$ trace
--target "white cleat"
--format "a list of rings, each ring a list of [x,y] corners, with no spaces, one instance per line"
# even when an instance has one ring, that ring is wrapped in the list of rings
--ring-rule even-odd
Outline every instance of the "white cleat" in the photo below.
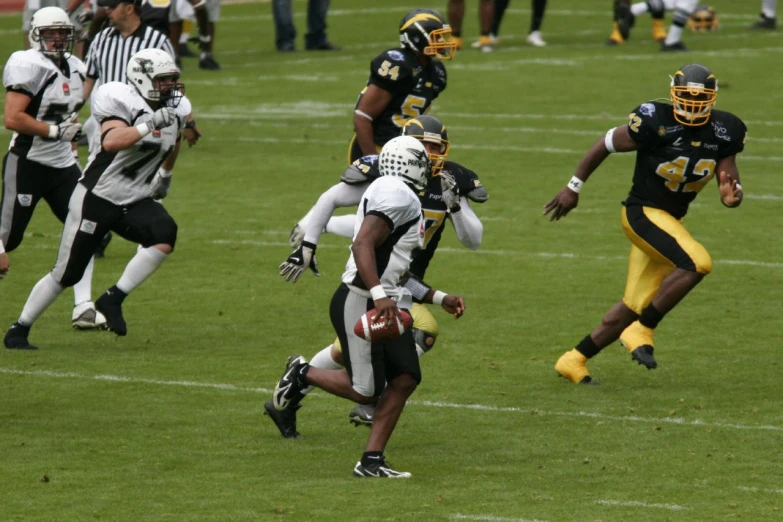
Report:
[[[102,313],[97,311],[93,302],[92,301],[88,301],[75,306],[72,315],[72,324],[73,328],[78,330],[101,329],[106,329],[106,320]]]
[[[543,47],[547,45],[545,41],[542,38],[540,31],[532,31],[526,38],[526,43],[535,47]]]
[[[490,32],[489,39],[489,40],[492,46],[499,44],[499,37],[491,33]],[[471,48],[477,49],[481,48],[486,45],[481,40],[477,40],[471,44]],[[490,50],[491,52],[491,47]]]

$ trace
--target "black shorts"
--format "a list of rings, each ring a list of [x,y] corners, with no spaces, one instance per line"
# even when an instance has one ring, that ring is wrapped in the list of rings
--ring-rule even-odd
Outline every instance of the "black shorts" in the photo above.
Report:
[[[379,344],[368,342],[354,334],[353,327],[363,313],[373,308],[373,301],[350,290],[345,284],[340,284],[331,301],[330,310],[331,321],[342,346],[342,353],[345,367],[351,377],[354,390],[366,397],[377,397],[381,395],[386,383],[403,374],[409,374],[420,384],[421,372],[412,330],[407,330],[403,335],[391,342]]]
[[[112,231],[131,242],[140,244],[145,248],[157,244],[168,244],[173,247],[176,241],[177,225],[161,204],[149,198],[144,199],[127,206],[117,205],[95,195],[80,182],[74,190],[64,227],[56,263],[52,273],[56,280],[63,286],[71,286],[80,280],[86,267],[96,248],[108,231]]]
[[[36,207],[41,198],[45,200],[58,220],[64,222],[67,214],[70,197],[81,175],[81,171],[77,164],[64,168],[53,168],[27,159],[12,152],[8,152],[3,159],[3,191],[0,206],[0,236],[7,251],[12,251],[19,246]]]

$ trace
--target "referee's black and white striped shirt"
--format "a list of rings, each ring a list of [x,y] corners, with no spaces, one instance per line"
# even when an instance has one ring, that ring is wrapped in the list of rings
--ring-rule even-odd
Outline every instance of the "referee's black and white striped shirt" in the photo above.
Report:
[[[113,27],[107,28],[97,34],[90,47],[87,63],[87,77],[92,78],[103,84],[111,82],[126,82],[126,68],[131,57],[138,51],[151,48],[155,48],[165,51],[173,57],[174,52],[167,35],[145,24],[141,24],[135,32],[125,38]]]

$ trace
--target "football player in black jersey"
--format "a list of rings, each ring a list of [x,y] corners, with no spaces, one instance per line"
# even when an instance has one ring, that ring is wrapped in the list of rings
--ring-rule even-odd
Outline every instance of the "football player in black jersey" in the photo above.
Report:
[[[430,115],[423,115],[408,121],[402,131],[403,135],[415,137],[424,143],[433,166],[434,177],[430,180],[427,190],[418,193],[425,221],[424,249],[417,251],[409,268],[411,285],[420,284],[439,243],[446,222],[450,220],[461,243],[472,250],[478,249],[482,240],[483,226],[471,207],[469,202],[482,203],[488,199],[488,195],[476,173],[458,163],[447,160],[450,146],[446,129],[440,120]],[[307,267],[317,270],[314,254],[320,234],[324,229],[332,233],[330,216],[336,206],[350,206],[358,204],[369,184],[380,175],[378,168],[378,156],[374,154],[357,159],[341,176],[341,182],[323,194],[314,208],[306,228],[299,237],[301,243],[285,262],[280,265],[280,275],[294,283]],[[439,331],[437,322],[425,305],[415,301],[410,311],[414,321],[413,332],[419,356],[429,351],[436,341]],[[275,423],[285,438],[297,438],[296,417],[299,399],[282,411],[275,410],[270,401],[265,405],[265,410]],[[323,369],[340,369],[342,362],[341,345],[336,340],[313,357],[310,364]],[[372,425],[374,407],[369,405],[357,405],[348,417],[355,424]],[[344,235],[351,238],[356,215],[345,216],[350,222]]]
[[[404,16],[399,26],[400,48],[386,50],[371,61],[370,74],[367,84],[360,94],[354,112],[354,124],[355,134],[349,146],[348,162],[351,163],[363,156],[377,154],[385,143],[400,134],[401,129],[409,119],[426,113],[433,101],[446,88],[447,80],[446,69],[440,60],[449,60],[453,58],[457,45],[452,39],[451,28],[437,11],[430,9],[415,9]]]
[[[578,205],[580,191],[590,175],[611,153],[637,151],[631,192],[623,203],[621,221],[625,234],[632,243],[625,292],[622,299],[606,313],[600,325],[557,361],[555,370],[574,384],[592,382],[585,362],[618,338],[631,354],[632,359],[650,369],[658,367],[653,352],[653,332],[662,319],[712,270],[712,260],[706,249],[691,236],[682,223],[690,204],[717,173],[720,199],[724,206],[734,208],[740,205],[743,195],[735,156],[743,151],[747,130],[745,124],[733,114],[713,108],[717,97],[718,85],[715,75],[703,65],[691,64],[682,67],[672,77],[670,93],[671,103],[651,102],[641,104],[630,114],[628,124],[610,130],[592,146],[580,162],[572,179],[544,208],[544,215],[552,213],[550,220],[559,220]]]

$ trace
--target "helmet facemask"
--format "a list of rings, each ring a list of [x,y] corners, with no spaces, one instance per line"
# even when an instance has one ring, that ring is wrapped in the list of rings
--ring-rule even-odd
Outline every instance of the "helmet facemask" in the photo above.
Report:
[[[424,131],[423,136],[413,136],[420,139],[424,143],[426,149],[426,144],[434,144],[438,150],[438,152],[433,152],[431,148],[428,149],[428,156],[432,164],[432,177],[438,176],[443,169],[450,147],[448,140],[442,139],[440,135]]]
[[[161,106],[176,108],[184,94],[184,85],[179,82],[180,72],[171,57],[164,52],[155,49],[143,50],[133,57],[128,67],[127,80],[139,93],[147,101],[159,104]],[[149,58],[141,53],[151,54]]]
[[[46,27],[36,28],[31,31],[30,38],[31,42],[36,42],[39,44],[34,47],[48,57],[54,59],[61,59],[68,55],[72,54],[74,42],[74,31],[73,27],[50,26]]]
[[[156,92],[160,106],[167,107],[176,108],[179,104],[185,92],[184,84],[179,82],[179,73],[173,74],[158,75],[153,80],[153,86],[157,88],[151,92]]]
[[[407,47],[417,52],[425,55],[439,58],[443,60],[451,60],[455,55],[457,44],[453,38],[451,28],[437,11],[430,9],[415,9],[407,14],[403,19],[400,26],[400,41],[402,46]]]
[[[712,109],[716,101],[717,95],[717,80],[715,83],[715,89],[711,89],[700,83],[689,82],[685,85],[676,85],[673,78],[670,94],[674,110],[674,117],[676,121],[686,126],[698,126],[706,124],[709,120]]]
[[[431,31],[427,37],[429,43],[424,49],[423,54],[430,56],[435,56],[442,60],[452,60],[456,52],[457,44],[453,39],[450,25],[444,25],[443,28]]]

